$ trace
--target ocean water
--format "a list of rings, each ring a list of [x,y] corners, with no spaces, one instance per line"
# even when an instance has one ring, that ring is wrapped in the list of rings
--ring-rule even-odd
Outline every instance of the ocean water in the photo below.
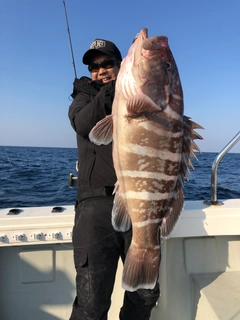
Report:
[[[77,152],[77,148],[52,148],[30,147],[14,147],[0,146],[0,208],[14,208],[40,206],[74,205],[76,197],[76,187],[68,188],[68,180],[70,172],[77,176],[76,168]],[[198,160],[192,159],[195,170],[191,170],[191,174],[188,181],[184,184],[184,190],[185,200],[211,200],[211,170],[212,164],[218,153],[208,153],[204,152],[201,154],[197,152]],[[227,153],[220,162],[218,169],[217,186],[217,199],[223,199],[240,198],[240,153]]]

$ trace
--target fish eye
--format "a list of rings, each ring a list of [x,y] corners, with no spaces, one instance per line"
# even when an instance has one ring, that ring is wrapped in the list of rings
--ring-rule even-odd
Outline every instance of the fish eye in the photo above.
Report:
[[[166,64],[166,69],[169,70],[171,69],[171,63],[170,62],[166,62],[165,66]]]

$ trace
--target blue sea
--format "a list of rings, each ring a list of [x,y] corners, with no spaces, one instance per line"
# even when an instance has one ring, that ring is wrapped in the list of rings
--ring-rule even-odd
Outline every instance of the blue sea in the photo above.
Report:
[[[14,208],[40,206],[74,205],[76,197],[76,187],[70,188],[68,186],[69,173],[73,173],[76,177],[77,173],[76,168],[77,152],[77,148],[14,147],[0,146],[0,208]],[[198,160],[192,159],[195,169],[191,170],[191,174],[188,181],[184,185],[185,200],[211,200],[211,170],[213,162],[218,153],[208,153],[204,152],[201,154],[197,152]],[[240,153],[227,153],[220,162],[218,169],[217,188],[217,199],[223,199],[240,198]]]

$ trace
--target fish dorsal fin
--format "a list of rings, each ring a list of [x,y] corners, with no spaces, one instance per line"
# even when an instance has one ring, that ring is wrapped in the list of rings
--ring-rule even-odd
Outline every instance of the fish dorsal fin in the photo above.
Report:
[[[165,238],[169,237],[169,236],[176,224],[179,218],[184,202],[184,197],[182,189],[184,181],[184,179],[188,179],[188,174],[190,174],[189,166],[194,169],[192,162],[191,163],[190,157],[194,157],[197,161],[197,158],[193,150],[196,150],[200,152],[200,150],[193,140],[196,139],[204,139],[193,129],[204,129],[199,125],[192,121],[191,121],[189,117],[183,116],[183,128],[184,132],[183,137],[182,158],[180,168],[178,180],[174,191],[176,195],[172,200],[167,209],[163,218],[160,229],[161,231],[161,237]]]
[[[139,116],[143,113],[145,112],[150,113],[156,113],[162,111],[162,108],[153,102],[153,100],[146,95],[144,94],[135,94],[137,95],[130,96],[127,102],[126,108],[127,106],[127,112],[128,112],[126,116],[129,117],[134,118]]]
[[[112,214],[112,222],[113,228],[117,231],[124,232],[130,229],[131,225],[131,219],[124,201],[119,192],[118,191],[118,184],[115,188],[116,191],[113,205]]]
[[[98,122],[89,133],[89,137],[90,141],[97,145],[107,145],[112,142],[113,123],[112,119],[112,115],[108,115],[103,119]]]
[[[188,180],[188,178],[187,174],[190,173],[189,166],[194,170],[194,167],[190,159],[190,157],[194,157],[197,161],[198,159],[193,150],[198,150],[196,151],[201,152],[199,148],[193,140],[198,139],[203,140],[202,136],[197,133],[194,129],[204,129],[203,127],[196,123],[190,120],[190,118],[186,116],[183,116],[183,127],[184,131],[183,140],[183,153],[181,165],[181,173],[180,171],[181,180],[184,181],[184,178]]]

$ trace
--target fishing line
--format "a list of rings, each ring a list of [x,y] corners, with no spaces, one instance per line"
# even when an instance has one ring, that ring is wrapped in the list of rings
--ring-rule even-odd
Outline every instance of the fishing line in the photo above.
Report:
[[[107,238],[116,233],[116,231],[115,231],[111,233],[97,241],[84,246],[80,246],[76,247],[73,248],[75,249],[81,249],[89,247],[95,245],[99,243],[103,240]],[[66,248],[71,249],[72,249],[73,247],[71,244],[70,246],[62,243],[60,243],[61,245],[62,246]],[[163,243],[166,239],[162,238],[160,243],[160,247],[161,247]]]
[[[67,12],[66,7],[65,0],[62,0],[64,8],[65,15],[67,28],[68,35],[70,47],[71,54],[72,58],[72,62],[74,71],[75,78],[77,78],[76,68],[75,66],[75,62],[73,50],[70,31],[68,20]]]
[[[78,247],[74,247],[74,249],[81,249],[89,247],[97,244],[103,240],[107,238],[116,233],[116,231],[115,231],[111,233],[97,241],[87,245]],[[68,248],[72,248],[72,246],[69,246],[61,243],[60,242],[61,246]]]
[[[27,156],[23,158],[21,152],[18,156],[18,151],[9,151],[7,146],[0,146],[0,151],[2,156],[1,159],[8,165],[7,170],[10,172],[6,178],[10,181],[10,179],[14,181],[15,185],[12,189],[16,192],[20,192],[20,187],[23,196],[27,192],[31,192],[26,194],[28,197],[32,195],[32,191],[31,185],[26,185],[26,183],[21,180],[27,178],[29,182],[30,181],[28,176],[26,172],[31,169],[32,169],[37,159],[35,159],[30,163],[26,163]],[[55,183],[54,186],[56,186],[56,190],[52,191],[52,194],[57,195],[62,193],[65,187],[65,185],[63,182],[58,184]],[[41,170],[48,174],[53,176],[54,169],[49,170],[45,165],[41,165]],[[34,184],[38,187],[41,182],[38,177],[35,173],[34,176],[31,176]],[[13,152],[15,152],[15,156],[13,158]],[[12,194],[8,194],[8,197],[12,196]],[[13,182],[10,183],[13,184]],[[12,147],[15,148],[17,147]],[[22,159],[24,160],[19,160]],[[51,199],[52,195],[50,198]]]
[[[10,157],[8,152],[7,147],[2,146],[2,150],[3,150],[7,158],[10,165],[11,165],[13,169],[13,173],[15,176],[15,178],[22,186],[23,184],[21,180],[17,171],[17,168],[21,168],[20,167],[13,163]],[[20,171],[23,171],[23,169],[20,169]]]

